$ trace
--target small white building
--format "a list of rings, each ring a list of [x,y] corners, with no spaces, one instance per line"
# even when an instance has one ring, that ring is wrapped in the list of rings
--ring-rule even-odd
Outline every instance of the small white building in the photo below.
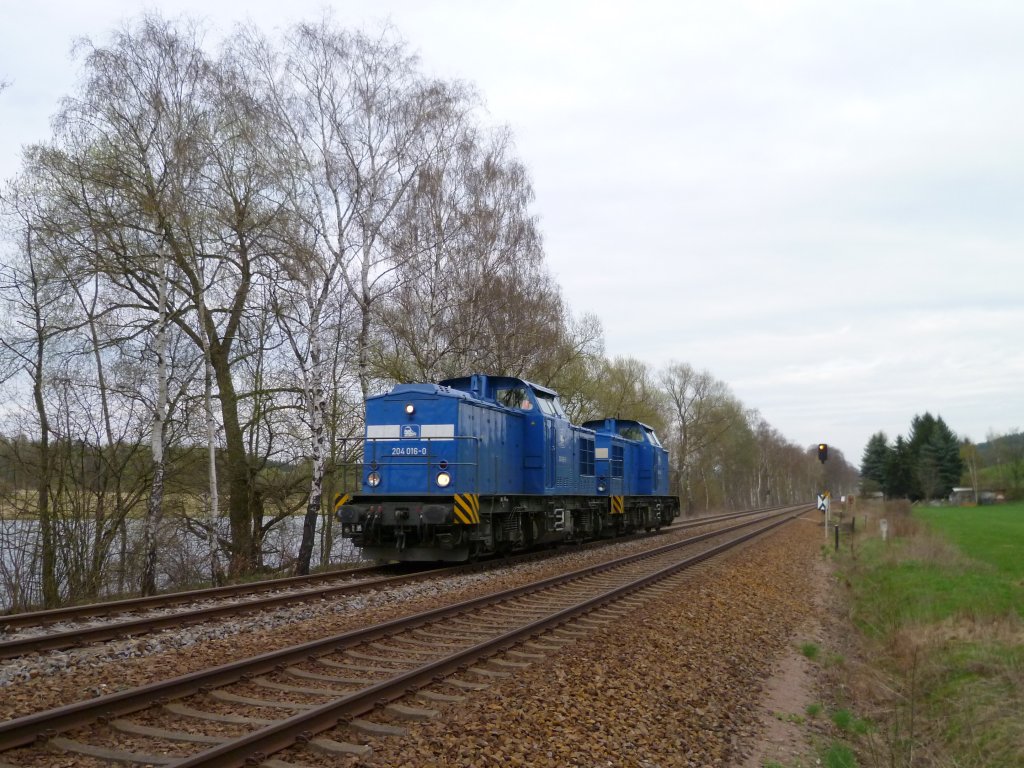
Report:
[[[974,487],[954,487],[951,492],[949,499],[950,503],[962,505],[965,504],[972,504],[976,502]]]

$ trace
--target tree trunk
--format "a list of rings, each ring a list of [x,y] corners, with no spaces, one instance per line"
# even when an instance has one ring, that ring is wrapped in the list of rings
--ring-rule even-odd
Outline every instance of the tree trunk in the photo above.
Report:
[[[156,594],[157,537],[163,513],[164,471],[164,429],[166,420],[168,395],[166,350],[167,344],[167,297],[166,258],[162,251],[160,265],[158,307],[158,321],[155,334],[157,389],[157,401],[154,409],[151,442],[153,476],[143,533],[143,551],[144,561],[141,582],[141,593],[145,596]]]
[[[261,505],[253,504],[253,488],[250,479],[250,468],[246,453],[243,433],[238,414],[238,401],[231,375],[230,364],[225,348],[221,345],[211,349],[210,359],[218,387],[225,438],[229,501],[228,515],[231,532],[231,555],[229,565],[229,575],[236,576],[250,572],[258,562],[257,539],[253,532],[262,522],[259,510]],[[215,471],[211,454],[211,476]]]
[[[296,567],[296,574],[301,575],[309,574],[317,521],[321,510],[325,456],[325,441],[326,401],[321,368],[322,358],[319,336],[319,329],[311,328],[313,337],[310,341],[310,364],[305,388],[311,423],[312,472],[310,491],[303,526],[303,530]]]
[[[358,375],[363,403],[369,395],[369,385],[370,375],[369,358],[371,311],[370,303],[368,294],[364,294],[363,299],[359,304],[360,314],[360,326],[357,338]]]
[[[43,393],[45,346],[48,334],[39,299],[40,281],[35,269],[32,252],[32,232],[29,228],[26,245],[33,296],[33,309],[35,325],[35,359],[32,368],[34,403],[39,421],[40,436],[39,455],[40,463],[37,489],[39,524],[41,544],[41,584],[43,603],[46,608],[56,607],[60,601],[59,587],[56,574],[56,544],[54,532],[54,522],[49,505],[52,474],[52,459],[49,441],[50,428]]]
[[[37,488],[39,525],[41,541],[41,583],[44,608],[57,607],[60,599],[56,573],[56,549],[54,533],[54,523],[49,506],[52,463],[49,440],[49,423],[43,396],[43,365],[45,333],[40,321],[37,326],[36,367],[34,373],[33,388],[34,400],[39,420],[40,432],[39,459],[40,457],[39,478]]]

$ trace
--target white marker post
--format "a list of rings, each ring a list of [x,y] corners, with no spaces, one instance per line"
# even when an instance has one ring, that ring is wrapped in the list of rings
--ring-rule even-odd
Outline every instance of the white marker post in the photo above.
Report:
[[[818,495],[817,500],[817,505],[819,510],[825,513],[825,526],[826,544],[829,540],[830,508],[829,499],[830,501],[830,493],[826,491],[823,493]]]

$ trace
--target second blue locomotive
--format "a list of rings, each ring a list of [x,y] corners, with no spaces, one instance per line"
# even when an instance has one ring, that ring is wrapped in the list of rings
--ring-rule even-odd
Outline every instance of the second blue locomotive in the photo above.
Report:
[[[678,516],[678,498],[668,495],[668,455],[651,428],[635,420],[611,419],[571,425],[554,391],[522,379],[476,374],[439,383],[398,384],[388,393],[367,399],[360,494],[339,496],[334,503],[343,531],[370,558],[405,561],[463,561],[480,555],[525,549],[546,543],[581,540],[662,526]]]

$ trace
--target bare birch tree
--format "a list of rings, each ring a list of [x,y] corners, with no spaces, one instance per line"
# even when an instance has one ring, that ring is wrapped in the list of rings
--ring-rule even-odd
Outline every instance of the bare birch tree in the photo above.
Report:
[[[73,137],[85,178],[97,199],[115,199],[131,215],[95,224],[116,241],[126,229],[147,232],[153,242],[149,254],[113,249],[101,266],[108,278],[135,294],[140,308],[159,318],[159,279],[154,279],[162,258],[168,258],[178,303],[165,315],[205,353],[211,378],[209,402],[215,393],[220,405],[220,424],[214,424],[209,407],[207,426],[211,457],[210,512],[215,520],[218,506],[215,453],[221,433],[225,448],[232,573],[245,572],[257,559],[259,521],[255,521],[253,474],[249,465],[232,368],[236,342],[245,333],[252,287],[266,273],[263,263],[277,247],[269,233],[279,209],[268,193],[267,176],[258,151],[259,115],[236,71],[218,68],[204,55],[200,33],[193,27],[178,27],[151,15],[118,33],[106,48],[84,43],[86,80],[80,96],[68,100],[58,117],[65,142]]]
[[[419,173],[442,151],[465,109],[462,88],[425,79],[417,72],[415,61],[387,30],[377,38],[338,29],[327,19],[319,23],[298,25],[287,33],[280,53],[253,30],[234,40],[235,59],[258,80],[260,99],[272,122],[268,143],[274,154],[277,179],[293,221],[282,260],[284,283],[276,287],[276,313],[300,368],[303,402],[310,433],[311,480],[297,569],[302,573],[309,568],[315,526],[322,504],[326,443],[328,368],[349,370],[348,361],[326,358],[323,338],[331,304],[340,295],[357,309],[353,366],[363,398],[369,393],[375,374],[372,334],[383,298],[400,283],[399,267],[414,256],[395,241],[399,211]]]
[[[62,332],[61,324],[53,322],[53,310],[63,301],[62,290],[48,279],[37,253],[36,235],[31,225],[31,214],[25,208],[14,190],[2,201],[19,223],[16,230],[20,235],[21,252],[4,267],[0,281],[0,291],[6,304],[6,320],[10,325],[0,337],[0,347],[3,353],[1,373],[4,381],[24,373],[30,382],[38,439],[36,498],[40,544],[41,594],[44,607],[54,607],[60,603],[60,595],[57,567],[56,528],[51,507],[53,472],[53,460],[50,442],[51,433],[49,411],[44,395],[48,350],[51,341]]]
[[[713,465],[708,459],[714,447],[725,438],[729,430],[737,425],[736,412],[739,407],[724,383],[716,379],[708,371],[697,371],[687,363],[672,363],[661,374],[661,384],[668,397],[672,409],[673,457],[678,479],[678,492],[683,499],[685,508],[692,509],[694,495],[692,485],[696,476],[700,475],[705,491],[705,509],[708,505],[710,497],[707,488],[708,467]]]

